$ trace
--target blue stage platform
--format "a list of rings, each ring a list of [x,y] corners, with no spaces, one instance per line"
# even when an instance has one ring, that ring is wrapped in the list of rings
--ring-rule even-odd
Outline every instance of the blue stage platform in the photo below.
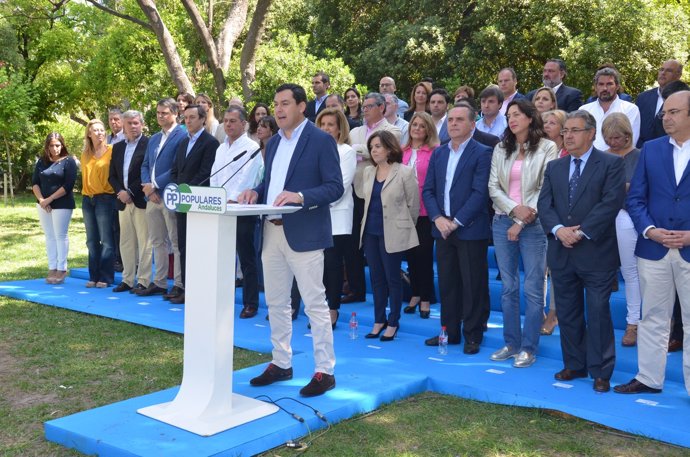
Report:
[[[491,362],[488,355],[503,344],[501,313],[493,311],[480,353],[472,356],[464,355],[461,346],[449,346],[449,354],[441,357],[434,348],[425,347],[422,340],[439,332],[439,305],[433,305],[431,319],[423,320],[417,315],[403,315],[398,336],[392,344],[363,339],[373,323],[372,303],[342,305],[339,325],[334,333],[337,358],[336,374],[337,388],[320,397],[306,400],[307,404],[324,414],[330,424],[417,393],[431,391],[494,403],[558,410],[617,429],[690,448],[690,399],[684,389],[680,353],[669,354],[666,383],[662,394],[632,396],[594,393],[591,380],[582,379],[565,383],[554,382],[553,374],[562,368],[558,335],[541,337],[537,364],[527,369],[515,369],[508,363]],[[278,401],[280,405],[304,418],[305,423],[299,423],[283,411],[210,437],[201,437],[135,413],[138,408],[171,400],[175,395],[177,387],[50,421],[45,424],[46,438],[84,453],[106,456],[254,455],[327,426],[311,409],[289,400]],[[108,289],[85,289],[85,271],[74,269],[64,285],[52,286],[41,280],[16,281],[0,284],[0,294],[34,302],[126,321],[179,333],[183,331],[184,306],[174,306],[158,297],[143,299],[126,293],[116,294]],[[313,371],[312,344],[305,315],[301,315],[294,323],[293,341],[295,378],[291,381],[261,388],[252,388],[247,381],[264,370],[262,365],[236,371],[232,391],[253,398],[264,394],[273,399],[298,396],[299,387],[307,383]],[[269,328],[264,303],[256,319],[235,320],[235,346],[270,353]],[[612,385],[628,381],[637,370],[636,348],[622,348],[618,342],[616,366]],[[625,301],[621,291],[611,299],[618,341],[623,335]],[[348,339],[347,322],[352,311],[357,312],[360,325],[359,339]],[[497,308],[501,282],[492,281],[492,306]],[[237,290],[236,314],[241,310],[241,289]]]

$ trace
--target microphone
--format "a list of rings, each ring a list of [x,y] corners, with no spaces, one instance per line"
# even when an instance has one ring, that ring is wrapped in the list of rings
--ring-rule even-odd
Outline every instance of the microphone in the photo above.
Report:
[[[221,186],[222,187],[223,187],[243,168],[250,162],[254,159],[257,154],[261,152],[261,149],[258,149],[252,153],[247,161],[238,168]],[[243,152],[242,155],[244,154]]]
[[[230,161],[213,173],[207,178],[202,181],[199,185],[200,186],[201,186],[208,182],[214,176],[224,169],[232,163],[238,160],[246,154],[249,151],[245,150],[243,151],[237,155]]]

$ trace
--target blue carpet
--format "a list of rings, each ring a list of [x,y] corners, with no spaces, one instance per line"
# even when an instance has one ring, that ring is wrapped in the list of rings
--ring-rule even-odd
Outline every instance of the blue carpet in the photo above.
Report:
[[[558,410],[617,429],[690,448],[690,400],[682,384],[681,353],[669,354],[666,383],[662,394],[633,396],[593,393],[591,379],[557,384],[552,375],[562,367],[558,334],[541,338],[537,364],[528,369],[515,369],[508,363],[495,363],[488,360],[489,353],[503,345],[501,313],[493,312],[480,353],[472,356],[462,355],[462,346],[449,346],[449,355],[439,356],[435,348],[425,347],[422,340],[438,333],[439,307],[433,304],[431,319],[423,320],[416,315],[402,315],[399,337],[392,344],[363,339],[374,322],[370,295],[369,302],[342,306],[338,327],[335,332],[337,389],[306,403],[322,412],[331,424],[382,405],[427,390],[493,403]],[[47,439],[88,454],[111,455],[253,455],[327,426],[311,410],[288,400],[281,401],[280,405],[306,419],[301,425],[283,411],[213,436],[204,438],[137,414],[137,408],[172,400],[177,387],[50,421],[44,425]],[[142,299],[127,293],[116,294],[108,289],[85,289],[84,271],[74,270],[64,285],[49,286],[42,280],[15,281],[0,284],[0,294],[20,299],[126,321],[179,333],[183,331],[184,306],[174,306],[158,297]],[[293,340],[295,377],[292,381],[262,388],[252,388],[247,381],[262,371],[262,365],[235,372],[233,391],[246,396],[297,397],[299,388],[307,382],[313,371],[312,344],[305,315],[300,315],[294,326]],[[235,342],[238,347],[270,353],[269,331],[264,302],[255,319],[235,320]],[[617,361],[612,384],[627,382],[637,370],[636,348],[623,348],[617,343]],[[357,312],[360,328],[358,340],[348,339],[347,323],[352,311]],[[624,307],[611,306],[617,321],[624,321]],[[623,336],[620,326],[616,325],[617,341]],[[237,289],[236,301],[241,304],[241,289]],[[491,286],[493,300],[498,282]],[[242,307],[236,304],[237,316]]]

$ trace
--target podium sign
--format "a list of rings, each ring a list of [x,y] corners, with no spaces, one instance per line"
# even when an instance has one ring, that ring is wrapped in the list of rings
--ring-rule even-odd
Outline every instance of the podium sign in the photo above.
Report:
[[[138,409],[138,413],[203,436],[209,436],[279,411],[275,405],[232,393],[235,296],[235,253],[237,216],[281,214],[297,211],[300,207],[275,207],[268,205],[222,205],[223,213],[209,211],[196,205],[212,204],[205,200],[183,197],[174,204],[183,212],[187,212],[187,227],[183,379],[174,401]],[[176,190],[181,194],[188,192],[181,185]],[[188,186],[191,195],[198,195],[195,188]],[[203,194],[210,198],[214,193]]]

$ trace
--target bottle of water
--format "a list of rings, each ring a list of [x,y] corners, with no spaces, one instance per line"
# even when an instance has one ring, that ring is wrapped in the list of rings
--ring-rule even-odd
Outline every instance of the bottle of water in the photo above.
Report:
[[[448,353],[448,337],[445,326],[442,326],[441,331],[438,338],[438,353],[441,355],[447,355]]]
[[[358,324],[357,317],[355,312],[352,312],[351,317],[349,323],[349,327],[350,331],[349,335],[350,339],[357,339]]]

